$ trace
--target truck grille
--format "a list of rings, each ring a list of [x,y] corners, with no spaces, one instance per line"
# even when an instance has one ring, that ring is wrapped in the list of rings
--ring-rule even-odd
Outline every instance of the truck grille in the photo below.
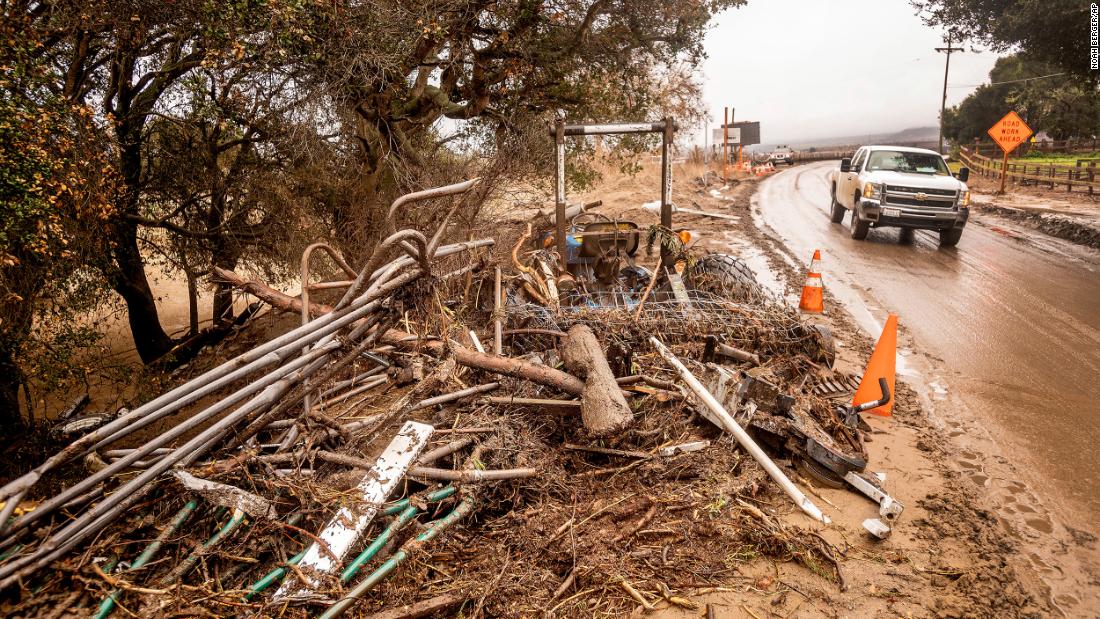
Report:
[[[886,185],[885,203],[889,205],[910,206],[929,208],[949,209],[954,207],[957,194],[956,190],[928,189],[902,186]]]
[[[930,196],[949,196],[953,198],[955,197],[957,192],[955,190],[929,189],[917,188],[902,186],[887,185],[885,189],[889,192],[895,192],[916,194],[917,193],[924,193]]]

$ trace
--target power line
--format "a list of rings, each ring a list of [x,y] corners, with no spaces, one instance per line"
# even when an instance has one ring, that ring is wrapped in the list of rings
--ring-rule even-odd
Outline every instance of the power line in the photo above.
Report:
[[[996,85],[1016,83],[1025,82],[1057,76],[1066,75],[1066,72],[1059,72],[1061,73],[1050,74],[1042,76],[997,82],[993,82],[986,84],[973,84],[953,85],[949,85],[948,88],[976,87],[986,85]]]

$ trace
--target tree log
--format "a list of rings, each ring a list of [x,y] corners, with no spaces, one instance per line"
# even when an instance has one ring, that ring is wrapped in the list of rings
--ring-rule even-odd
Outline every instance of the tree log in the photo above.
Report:
[[[618,433],[633,423],[633,414],[624,397],[597,338],[589,327],[578,324],[570,328],[564,341],[560,346],[560,352],[566,368],[574,374],[583,377],[585,381],[582,393],[581,415],[583,424],[593,436],[602,437]]]
[[[581,396],[585,387],[584,383],[576,377],[556,369],[544,365],[540,365],[517,359],[478,352],[453,343],[450,349],[458,363],[465,366],[526,380],[550,387],[574,396]],[[415,339],[408,333],[397,330],[389,330],[382,338],[383,342],[407,349],[417,347],[436,355],[443,354],[445,350],[444,343],[440,341],[426,341]]]

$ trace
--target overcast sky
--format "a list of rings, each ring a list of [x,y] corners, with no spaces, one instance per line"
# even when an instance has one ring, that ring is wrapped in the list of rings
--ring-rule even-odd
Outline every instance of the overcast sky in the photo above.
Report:
[[[735,120],[760,120],[763,143],[796,142],[800,140],[893,131],[912,127],[937,125],[943,83],[944,55],[933,50],[944,45],[942,33],[924,25],[907,0],[750,0],[746,6],[718,15],[705,41],[709,58],[704,65],[704,99],[710,110],[712,128],[721,125],[724,105],[736,108]],[[952,53],[947,105],[956,104],[975,88],[950,86],[985,83],[997,56],[988,50],[975,53]]]

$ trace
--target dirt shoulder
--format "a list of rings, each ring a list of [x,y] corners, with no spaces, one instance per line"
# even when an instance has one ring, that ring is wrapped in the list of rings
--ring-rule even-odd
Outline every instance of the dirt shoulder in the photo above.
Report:
[[[976,488],[961,482],[962,473],[947,454],[954,449],[946,433],[923,409],[919,398],[909,386],[899,381],[894,417],[868,419],[874,429],[869,470],[886,473],[886,489],[906,507],[893,535],[886,541],[873,540],[860,526],[864,519],[877,517],[877,505],[853,491],[814,487],[802,479],[796,479],[835,522],[830,527],[820,527],[779,499],[768,510],[792,526],[811,529],[839,550],[838,563],[843,579],[837,584],[794,562],[775,562],[761,558],[731,559],[737,568],[728,588],[695,598],[701,603],[713,604],[717,617],[811,617],[828,616],[971,617],[1040,617],[1060,614],[1057,603],[1050,598],[1049,589],[1023,559],[1029,551],[1027,543],[1007,534],[1001,521],[986,507]],[[740,255],[751,265],[763,283],[795,303],[804,276],[778,242],[755,223],[751,203],[757,179],[706,186],[678,172],[674,200],[679,206],[720,213],[737,219],[718,219],[678,213],[674,227],[688,229],[707,249]],[[837,335],[839,371],[860,374],[874,343],[856,325],[826,288],[826,315],[811,319],[826,325]],[[647,222],[654,217],[640,206],[654,198],[652,183],[641,177],[612,183],[599,194],[606,204],[602,212]],[[697,616],[697,611],[665,610],[661,616],[680,617]],[[1074,606],[1094,593],[1082,592],[1083,600],[1061,600]],[[1096,541],[1083,538],[1082,544],[1093,549]]]
[[[1061,188],[1049,189],[1031,186],[1010,185],[1005,195],[995,195],[999,188],[998,181],[977,177],[968,182],[972,190],[973,207],[980,216],[1005,219],[1025,225],[1049,235],[1093,248],[1100,248],[1100,193],[1091,196],[1081,191],[1070,193]]]

